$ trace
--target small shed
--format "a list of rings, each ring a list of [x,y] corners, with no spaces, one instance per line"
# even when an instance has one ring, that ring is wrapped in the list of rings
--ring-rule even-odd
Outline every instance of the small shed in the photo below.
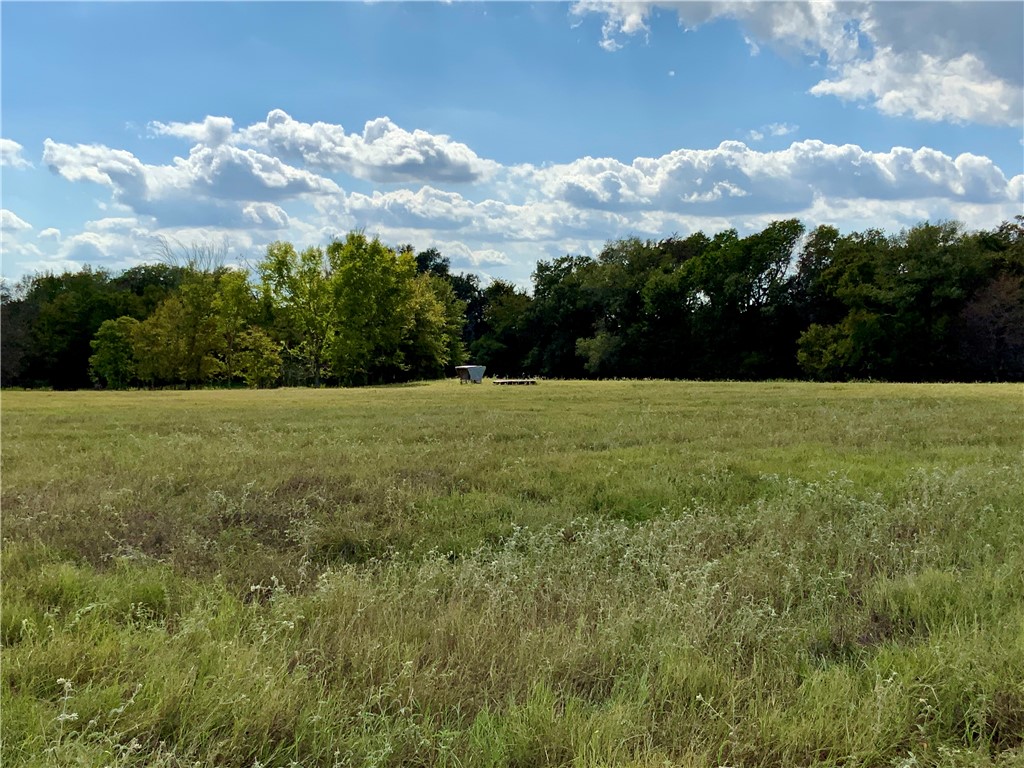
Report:
[[[460,384],[467,383],[481,384],[486,368],[485,366],[475,365],[460,365],[455,368],[460,380]]]

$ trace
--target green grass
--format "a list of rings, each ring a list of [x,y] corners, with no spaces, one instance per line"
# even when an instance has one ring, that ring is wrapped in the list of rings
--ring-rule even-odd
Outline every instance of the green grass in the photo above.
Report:
[[[369,389],[107,393],[6,392],[2,404],[2,765],[167,766],[1010,766],[1024,763],[1024,388],[1008,385],[755,384],[636,382],[545,382],[531,389],[441,383]]]

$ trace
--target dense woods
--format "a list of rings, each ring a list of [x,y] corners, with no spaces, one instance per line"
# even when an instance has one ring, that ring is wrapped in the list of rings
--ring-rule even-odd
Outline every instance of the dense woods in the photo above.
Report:
[[[779,221],[743,238],[735,230],[648,242],[633,238],[610,242],[596,258],[571,255],[537,264],[530,293],[500,279],[483,286],[476,276],[451,273],[449,260],[435,249],[391,248],[358,232],[328,245],[298,251],[291,243],[271,243],[252,274],[192,256],[210,251],[183,248],[184,258],[135,267],[117,275],[94,269],[27,277],[2,292],[0,379],[3,385],[68,389],[91,387],[357,385],[437,378],[465,360],[487,365],[490,373],[555,377],[632,377],[746,379],[1024,380],[1024,216],[991,230],[971,233],[955,222],[925,223],[893,236],[873,229],[844,235],[829,225],[808,232],[798,220]]]

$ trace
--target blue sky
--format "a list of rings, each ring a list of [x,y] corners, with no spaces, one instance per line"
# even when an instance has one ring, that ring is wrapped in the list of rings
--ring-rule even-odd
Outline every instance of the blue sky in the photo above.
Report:
[[[311,246],[358,227],[391,243],[440,248],[458,269],[526,283],[536,261],[570,253],[596,253],[608,239],[632,235],[654,238],[734,227],[749,233],[780,217],[835,224],[845,231],[877,226],[892,232],[926,219],[958,218],[971,228],[990,227],[1021,212],[1024,193],[1024,3],[630,3],[585,1],[577,3],[2,3],[0,126],[2,157],[2,274],[9,279],[40,270],[76,269],[86,264],[117,270],[154,259],[155,238],[228,244],[233,260],[254,262],[273,239]]]

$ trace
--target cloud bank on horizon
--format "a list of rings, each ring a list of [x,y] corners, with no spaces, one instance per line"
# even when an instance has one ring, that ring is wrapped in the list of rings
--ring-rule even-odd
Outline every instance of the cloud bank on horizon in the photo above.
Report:
[[[525,282],[537,260],[569,253],[595,253],[607,240],[630,235],[653,238],[730,228],[752,231],[780,218],[798,217],[808,224],[831,223],[846,229],[880,227],[894,231],[923,220],[958,219],[973,227],[990,227],[1023,212],[1024,167],[1000,167],[980,139],[975,151],[946,151],[941,147],[867,146],[804,136],[798,124],[748,115],[738,138],[724,137],[717,145],[618,158],[584,156],[564,162],[500,162],[460,140],[454,121],[450,136],[370,114],[360,131],[329,121],[306,122],[272,104],[265,118],[239,125],[231,114],[168,122],[152,118],[145,128],[146,153],[90,139],[46,136],[37,149],[9,138],[0,139],[4,188],[19,190],[33,174],[50,174],[66,185],[89,191],[91,208],[50,215],[41,204],[35,210],[1,209],[3,272],[8,278],[38,270],[76,269],[86,264],[117,269],[152,260],[154,239],[163,236],[186,241],[227,239],[238,259],[258,259],[265,244],[282,238],[302,246],[324,242],[358,227],[391,243],[440,248],[457,268]],[[859,105],[884,119],[987,127],[1019,138],[1024,119],[1024,82],[1019,4],[885,3],[598,2],[583,0],[568,8],[566,28],[598,18],[601,33],[587,42],[613,58],[651,43],[652,23],[659,15],[675,15],[681,37],[726,21],[744,41],[750,57],[772,51],[802,71],[813,70],[807,100],[834,99]]]

